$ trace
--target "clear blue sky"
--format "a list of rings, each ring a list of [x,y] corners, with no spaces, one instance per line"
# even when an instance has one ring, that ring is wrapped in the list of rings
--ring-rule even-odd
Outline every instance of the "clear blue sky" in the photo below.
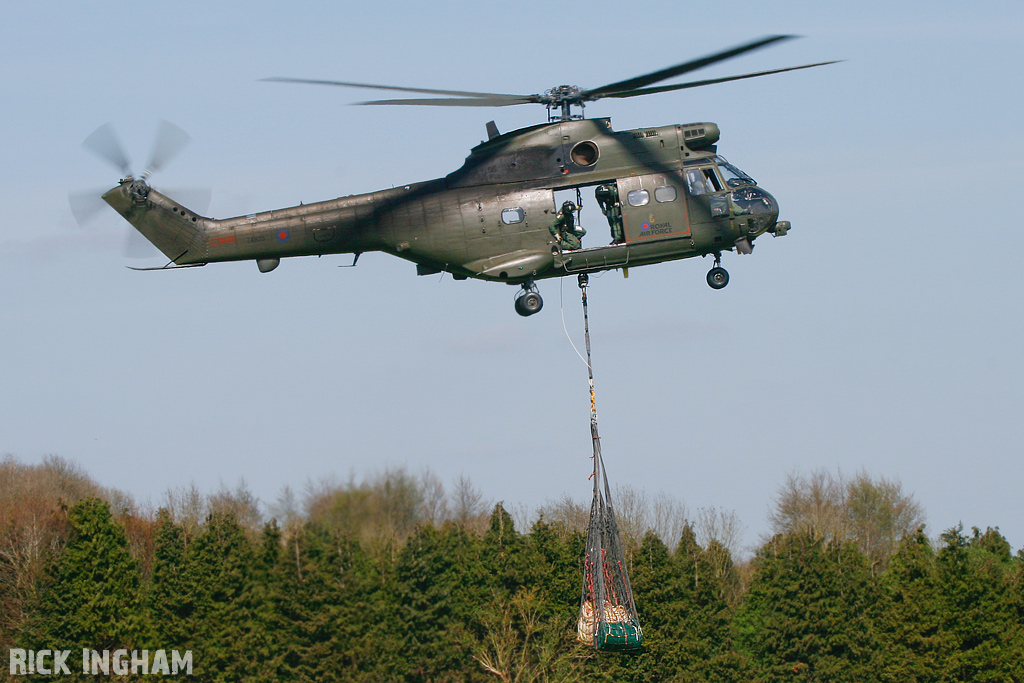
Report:
[[[700,72],[708,77],[835,59],[842,65],[587,107],[590,116],[610,116],[616,130],[706,120],[721,126],[720,152],[774,194],[794,229],[784,239],[761,238],[753,256],[726,255],[732,283],[717,293],[703,283],[708,261],[675,262],[592,278],[590,311],[603,444],[611,481],[676,495],[690,506],[736,510],[751,542],[767,530],[766,513],[787,472],[823,469],[896,478],[925,506],[932,535],[956,524],[1000,527],[1015,549],[1024,546],[1021,219],[1024,6],[1017,2],[694,3],[632,2],[390,3],[5,3],[0,10],[0,93],[6,133],[0,137],[0,449],[30,463],[52,452],[78,462],[102,483],[157,503],[164,490],[194,481],[209,490],[244,479],[265,502],[311,478],[368,474],[387,466],[430,467],[447,482],[465,474],[491,499],[537,506],[564,493],[587,497],[590,450],[586,370],[566,339],[559,305],[578,344],[583,324],[575,280],[544,281],[545,310],[529,320],[514,315],[511,286],[415,275],[412,264],[379,254],[364,254],[357,269],[337,269],[348,257],[292,259],[267,276],[249,262],[167,273],[132,273],[120,249],[126,227],[112,212],[84,231],[68,210],[67,192],[112,187],[118,175],[79,147],[96,126],[112,121],[140,169],[159,119],[170,119],[193,135],[192,145],[153,181],[157,188],[211,187],[210,216],[226,217],[435,178],[457,168],[493,117],[502,132],[541,121],[544,109],[371,108],[347,106],[373,93],[258,82],[265,76],[287,76],[530,94],[564,82],[593,88],[773,33],[805,36]]]

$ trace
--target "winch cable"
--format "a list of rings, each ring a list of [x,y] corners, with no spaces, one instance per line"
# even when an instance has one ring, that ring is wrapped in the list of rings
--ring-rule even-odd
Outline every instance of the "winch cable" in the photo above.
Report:
[[[594,381],[591,357],[591,348],[589,330],[587,287],[590,279],[585,272],[578,275],[578,283],[582,293],[582,300],[585,335],[585,346],[587,355],[586,362],[588,370],[590,397],[591,423],[591,430],[594,449],[594,471],[593,475],[596,495],[599,475],[598,469],[599,465],[603,470],[603,463],[601,463],[600,438],[598,434],[598,419],[596,407]]]

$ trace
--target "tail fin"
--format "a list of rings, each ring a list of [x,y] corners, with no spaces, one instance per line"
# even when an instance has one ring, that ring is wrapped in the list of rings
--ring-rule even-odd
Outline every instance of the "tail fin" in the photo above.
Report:
[[[134,179],[130,177],[122,181],[120,185],[105,193],[102,198],[160,250],[169,259],[177,265],[204,263],[207,249],[206,234],[208,220],[185,208],[170,198],[151,188],[144,179]]]

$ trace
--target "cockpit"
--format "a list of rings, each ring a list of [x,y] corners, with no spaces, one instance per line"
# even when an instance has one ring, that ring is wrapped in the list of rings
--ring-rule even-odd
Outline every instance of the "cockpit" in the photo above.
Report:
[[[715,218],[728,216],[751,216],[747,223],[751,235],[761,234],[773,226],[778,216],[778,205],[772,196],[758,186],[755,180],[720,156],[687,162],[684,171],[688,193],[693,196],[708,195],[711,216]]]
[[[687,167],[685,172],[688,188],[691,195],[709,194],[722,191],[726,189],[747,186],[754,186],[758,185],[751,177],[728,162],[722,156],[716,156],[709,159],[687,162]]]

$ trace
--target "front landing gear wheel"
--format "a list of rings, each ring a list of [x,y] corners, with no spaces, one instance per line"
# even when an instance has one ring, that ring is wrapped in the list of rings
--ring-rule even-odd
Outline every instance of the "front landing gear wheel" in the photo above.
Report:
[[[540,311],[543,305],[543,300],[533,282],[523,284],[523,289],[517,297],[515,301],[515,309],[518,314],[525,317],[532,315]]]
[[[729,274],[725,269],[719,266],[715,266],[707,273],[707,284],[715,290],[724,288],[729,283]]]

